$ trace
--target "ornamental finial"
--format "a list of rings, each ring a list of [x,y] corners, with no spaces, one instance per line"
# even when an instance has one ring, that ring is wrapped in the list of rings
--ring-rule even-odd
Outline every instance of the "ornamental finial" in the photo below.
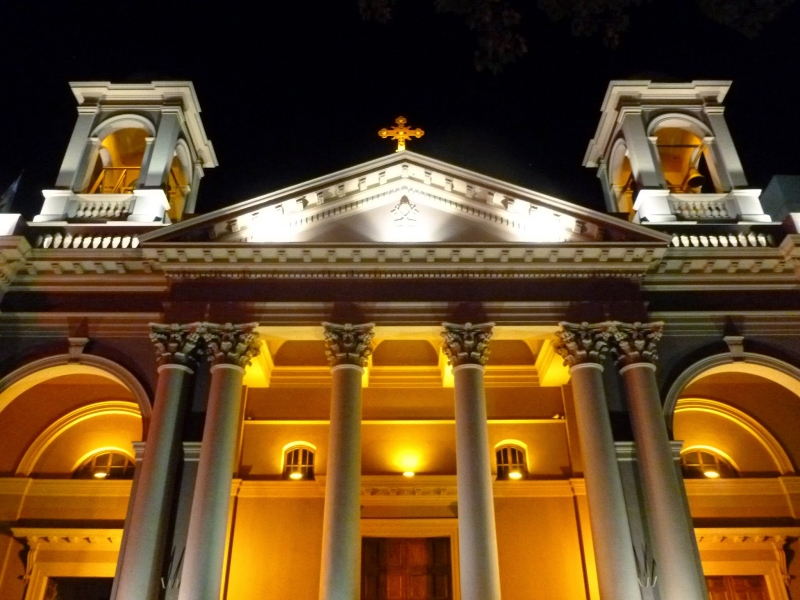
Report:
[[[412,129],[406,126],[407,119],[401,116],[394,120],[396,125],[389,129],[383,128],[377,134],[382,138],[390,137],[398,142],[398,146],[395,152],[400,152],[405,150],[406,141],[410,140],[412,137],[421,138],[425,133],[421,128]]]

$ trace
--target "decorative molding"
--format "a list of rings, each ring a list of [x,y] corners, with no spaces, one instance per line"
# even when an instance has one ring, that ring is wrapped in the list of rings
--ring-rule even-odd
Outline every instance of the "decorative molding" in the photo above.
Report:
[[[591,325],[586,322],[579,324],[560,322],[561,331],[556,333],[561,342],[555,347],[556,352],[564,358],[564,364],[571,367],[578,364],[593,363],[602,365],[606,358],[608,349],[608,341],[612,333],[605,327],[601,325]]]
[[[46,546],[48,551],[98,551],[119,550],[123,529],[95,529],[73,528],[10,528],[13,536],[26,542],[32,550],[36,547]]]
[[[117,415],[132,416],[141,420],[141,413],[138,406],[135,402],[114,400],[99,402],[81,407],[63,416],[48,426],[29,446],[18,464],[15,475],[19,477],[26,477],[30,475],[44,452],[56,438],[69,428],[93,417],[109,415]]]
[[[197,363],[198,358],[202,351],[199,345],[204,338],[202,336],[206,328],[199,323],[185,324],[168,324],[150,323],[150,339],[155,347],[158,365],[174,364],[192,367]]]
[[[444,331],[440,333],[443,339],[442,350],[446,355],[451,366],[456,367],[468,364],[485,365],[489,356],[489,344],[492,334],[494,323],[473,324],[469,322],[462,325],[444,322],[442,324]]]
[[[258,334],[255,330],[259,323],[250,323],[236,325],[229,323],[223,325],[204,323],[200,335],[205,342],[208,359],[213,365],[228,364],[244,367],[248,365],[253,357],[257,356],[260,350],[260,346],[257,342]]]
[[[354,365],[362,368],[367,366],[368,357],[372,354],[371,341],[374,335],[374,323],[358,324],[354,325],[349,323],[341,325],[323,321],[323,332],[325,339],[325,353],[330,366],[333,367],[343,365]]]
[[[116,498],[129,498],[133,480],[109,480],[101,481],[89,479],[84,480],[78,479],[32,479],[25,496],[40,497],[93,497]]]

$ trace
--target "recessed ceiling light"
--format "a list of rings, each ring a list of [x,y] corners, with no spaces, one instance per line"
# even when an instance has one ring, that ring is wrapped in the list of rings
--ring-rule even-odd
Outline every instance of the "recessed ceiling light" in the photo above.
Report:
[[[404,473],[403,471],[403,476],[408,477],[413,477],[415,476],[415,472],[413,471],[405,471]]]

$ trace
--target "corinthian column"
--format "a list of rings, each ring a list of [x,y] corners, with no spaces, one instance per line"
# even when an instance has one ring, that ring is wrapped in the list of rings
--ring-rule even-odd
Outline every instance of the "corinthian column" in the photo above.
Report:
[[[208,357],[212,363],[210,389],[186,545],[179,595],[179,600],[219,600],[221,589],[231,489],[239,422],[244,368],[259,351],[256,341],[255,323],[241,325],[222,325],[206,324],[202,336],[206,344]]]
[[[683,500],[683,482],[678,473],[673,459],[655,375],[656,345],[662,334],[663,323],[631,324],[613,322],[606,324],[614,354],[626,388],[632,426],[636,444],[637,461],[642,483],[656,566],[657,581],[661,600],[704,600],[708,598],[690,515],[687,514]]]
[[[197,324],[183,325],[174,324],[170,325],[151,324],[151,340],[155,345],[158,362],[158,380],[151,422],[124,533],[112,597],[127,600],[149,600],[158,598],[164,553],[164,547],[178,462],[181,454],[180,438],[186,409],[187,387],[195,365],[200,338]]]
[[[483,380],[484,366],[489,354],[488,344],[492,334],[492,323],[474,325],[470,323],[460,324],[443,323],[443,349],[454,371],[457,466],[459,546],[462,600],[500,600],[500,584],[489,445]]]
[[[363,368],[369,355],[373,324],[362,325],[323,323],[327,357],[332,371],[332,384],[328,460],[325,491],[320,588],[319,600],[355,600],[359,599],[360,579],[360,506],[362,383]]]
[[[631,534],[602,378],[603,366],[608,350],[607,341],[611,334],[599,325],[560,323],[563,330],[559,334],[562,343],[557,349],[569,366],[575,404],[576,418],[584,467],[584,474],[600,594],[602,600],[641,600]]]

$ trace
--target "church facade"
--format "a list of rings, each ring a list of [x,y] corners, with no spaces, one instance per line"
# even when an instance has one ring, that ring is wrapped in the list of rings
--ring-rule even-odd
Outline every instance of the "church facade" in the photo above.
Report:
[[[800,524],[800,190],[796,177],[776,177],[765,191],[749,188],[722,106],[730,82],[613,81],[583,163],[596,171],[608,211],[595,211],[406,150],[201,215],[196,209],[203,172],[218,165],[191,82],[72,83],[79,113],[55,184],[32,221],[0,214],[0,293],[0,597],[11,600],[102,599],[127,600],[532,600],[785,600],[800,598],[797,555]]]

